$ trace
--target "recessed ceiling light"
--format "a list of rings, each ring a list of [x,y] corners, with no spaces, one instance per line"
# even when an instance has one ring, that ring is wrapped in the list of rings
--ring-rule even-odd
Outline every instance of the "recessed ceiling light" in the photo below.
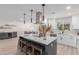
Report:
[[[71,8],[71,6],[67,6],[66,9],[66,10],[70,10]]]

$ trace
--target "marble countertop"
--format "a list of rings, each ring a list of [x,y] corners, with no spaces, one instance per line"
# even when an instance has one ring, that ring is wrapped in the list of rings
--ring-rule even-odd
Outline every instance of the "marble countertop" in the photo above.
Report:
[[[45,38],[41,37],[29,36],[20,36],[27,39],[33,41],[46,45],[48,45],[52,42],[58,38],[56,37],[46,37],[46,40],[43,39]]]

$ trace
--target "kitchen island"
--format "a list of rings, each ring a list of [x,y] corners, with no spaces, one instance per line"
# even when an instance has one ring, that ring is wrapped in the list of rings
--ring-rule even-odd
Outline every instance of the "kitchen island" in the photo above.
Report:
[[[19,48],[22,52],[23,50],[26,54],[33,55],[47,55],[52,54],[50,55],[54,54],[52,55],[56,54],[56,39],[58,38],[54,37],[49,37],[45,40],[44,41],[43,37],[39,37],[29,36],[20,36],[18,44],[18,50]],[[24,50],[25,50],[26,51],[24,51]]]

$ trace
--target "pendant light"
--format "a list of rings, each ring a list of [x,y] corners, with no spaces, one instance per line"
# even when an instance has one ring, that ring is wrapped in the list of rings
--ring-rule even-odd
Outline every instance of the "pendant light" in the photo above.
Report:
[[[43,10],[43,22],[44,20],[44,8],[45,4],[42,4]]]
[[[33,22],[32,19],[32,15],[33,9],[29,10],[31,11],[31,24]]]
[[[25,20],[26,13],[24,13],[24,25],[26,21]]]

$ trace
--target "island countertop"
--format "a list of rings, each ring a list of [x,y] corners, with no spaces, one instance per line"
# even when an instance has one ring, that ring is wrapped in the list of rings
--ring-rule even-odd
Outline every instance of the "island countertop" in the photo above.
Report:
[[[36,42],[41,44],[48,45],[52,42],[58,38],[56,37],[46,37],[46,39],[45,41],[43,37],[41,37],[29,36],[19,36],[22,37],[28,40]]]

